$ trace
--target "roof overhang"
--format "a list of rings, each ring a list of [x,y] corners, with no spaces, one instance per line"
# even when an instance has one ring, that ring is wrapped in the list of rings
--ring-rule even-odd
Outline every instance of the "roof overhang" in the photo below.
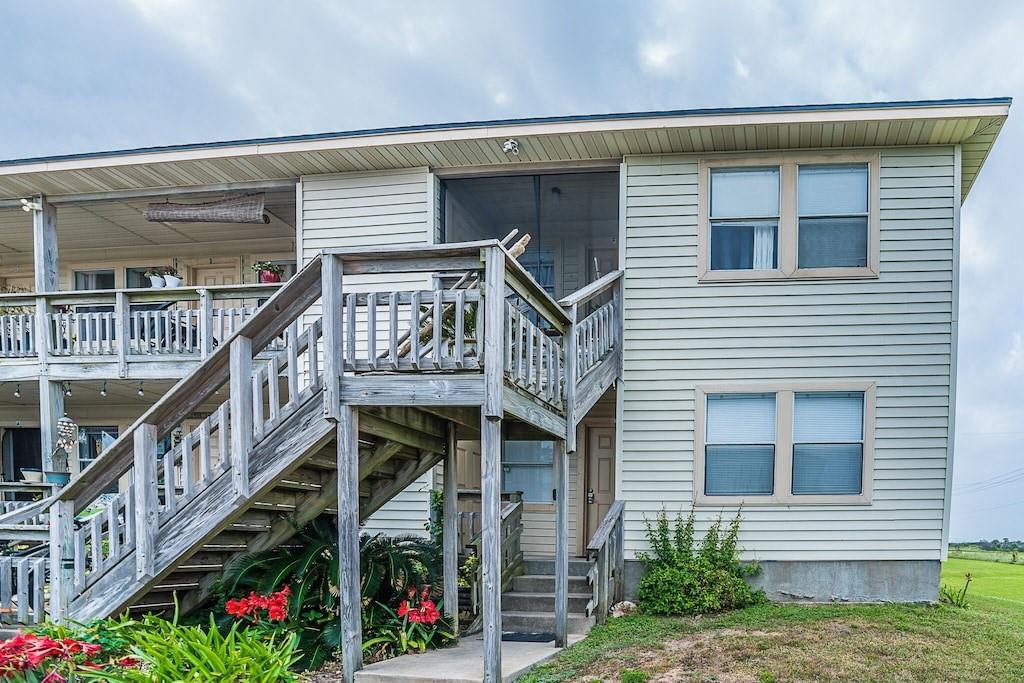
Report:
[[[948,145],[961,144],[963,195],[967,194],[1009,112],[1010,98],[974,99],[687,110],[469,122],[195,144],[0,161],[0,198],[14,199],[36,194],[75,195],[155,188],[205,186],[287,179],[326,173],[421,167],[441,169],[607,161],[640,154],[708,153],[792,149]],[[518,140],[519,155],[502,152],[502,142],[510,137]]]

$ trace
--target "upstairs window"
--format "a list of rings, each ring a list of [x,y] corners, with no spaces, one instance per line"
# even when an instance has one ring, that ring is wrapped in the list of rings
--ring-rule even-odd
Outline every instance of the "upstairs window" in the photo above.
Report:
[[[778,266],[778,242],[780,203],[780,176],[778,167],[759,168],[725,168],[713,170],[711,174],[710,228],[711,234],[710,266],[712,270],[775,270]]]
[[[798,268],[866,267],[868,263],[868,164],[831,164],[827,165],[800,165],[798,175]]]
[[[794,152],[782,154],[760,154],[743,157],[732,155],[701,159],[698,164],[698,213],[697,276],[701,282],[800,279],[875,278],[879,273],[879,152],[818,153]]]

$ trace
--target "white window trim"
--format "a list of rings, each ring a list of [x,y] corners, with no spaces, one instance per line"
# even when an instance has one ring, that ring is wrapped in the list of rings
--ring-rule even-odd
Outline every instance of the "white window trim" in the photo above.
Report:
[[[874,432],[876,387],[874,382],[865,380],[807,382],[735,383],[707,384],[695,386],[693,490],[695,506],[759,505],[868,505],[872,503],[874,474]],[[802,392],[864,392],[863,428],[862,489],[860,494],[826,494],[792,495],[793,428],[794,395]],[[774,476],[774,493],[770,495],[738,495],[734,496],[706,495],[704,491],[706,398],[708,394],[727,394],[731,393],[774,393],[776,397],[776,430]]]
[[[880,191],[880,151],[859,152],[843,151],[834,153],[814,152],[801,152],[761,155],[719,155],[702,158],[698,161],[698,223],[697,274],[699,282],[722,282],[827,279],[869,279],[879,277],[880,247],[879,199]],[[866,163],[868,167],[868,258],[867,267],[797,268],[798,236],[798,169],[799,165],[850,164]],[[778,166],[780,170],[780,198],[778,239],[777,270],[710,270],[710,172],[716,168],[735,168],[736,167]]]

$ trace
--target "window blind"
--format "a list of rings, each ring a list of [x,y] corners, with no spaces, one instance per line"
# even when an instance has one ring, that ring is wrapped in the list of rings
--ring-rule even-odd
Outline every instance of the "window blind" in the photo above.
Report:
[[[774,491],[774,480],[776,403],[774,394],[719,394],[706,396],[705,478],[704,485],[705,495],[771,495]]]
[[[745,168],[714,169],[711,173],[711,196],[710,209],[712,218],[730,218],[777,217],[779,213],[779,171],[778,167],[760,168]]]
[[[832,216],[868,213],[868,164],[837,164],[835,165],[800,165],[798,175],[798,209],[800,217],[817,216]]]
[[[794,395],[792,491],[793,495],[826,494],[858,494],[862,492],[864,397],[862,392],[833,392],[829,393],[798,393]]]

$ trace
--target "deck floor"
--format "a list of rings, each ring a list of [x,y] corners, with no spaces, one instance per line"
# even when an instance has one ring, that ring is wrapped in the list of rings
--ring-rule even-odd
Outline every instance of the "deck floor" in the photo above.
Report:
[[[456,647],[428,651],[419,655],[408,655],[368,665],[356,674],[356,683],[478,683],[483,680],[483,639],[479,633],[462,639]],[[538,643],[502,641],[502,680],[506,683],[516,680],[532,667],[547,661],[559,653],[562,648],[556,648],[553,642]],[[569,645],[575,644],[585,636],[573,634],[569,636]]]

